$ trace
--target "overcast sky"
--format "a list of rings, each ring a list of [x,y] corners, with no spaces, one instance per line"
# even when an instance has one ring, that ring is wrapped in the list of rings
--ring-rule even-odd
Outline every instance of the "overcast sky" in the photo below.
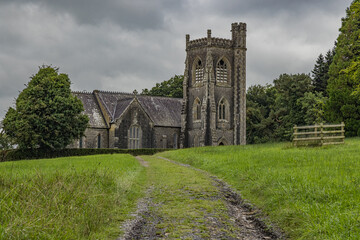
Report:
[[[38,66],[51,64],[60,68],[60,72],[68,74],[72,82],[72,90],[105,90],[131,92],[136,88],[140,93],[143,88],[150,88],[158,82],[167,80],[175,74],[183,74],[185,55],[185,34],[190,34],[191,39],[206,37],[206,29],[212,29],[212,37],[231,38],[230,28],[232,22],[246,22],[248,27],[247,36],[247,86],[270,83],[282,73],[309,73],[312,69],[317,56],[333,47],[345,10],[353,0],[193,0],[36,0],[0,0],[0,120],[4,117],[8,107],[14,105],[14,100],[32,75],[38,71]]]

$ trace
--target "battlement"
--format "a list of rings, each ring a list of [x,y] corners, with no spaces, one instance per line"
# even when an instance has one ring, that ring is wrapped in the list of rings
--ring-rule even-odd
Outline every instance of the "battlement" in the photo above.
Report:
[[[238,22],[240,23],[232,23],[232,30],[231,30],[232,32],[237,31],[246,31],[247,26],[246,23]]]
[[[246,37],[246,23],[240,23],[242,22],[238,23],[232,23],[231,28],[232,35],[232,39],[217,38],[211,37],[211,29],[207,30],[207,37],[193,40],[190,40],[190,36],[188,33],[186,36],[186,50],[188,50],[201,47],[215,47],[230,48],[235,46],[239,46],[239,42],[242,42]]]

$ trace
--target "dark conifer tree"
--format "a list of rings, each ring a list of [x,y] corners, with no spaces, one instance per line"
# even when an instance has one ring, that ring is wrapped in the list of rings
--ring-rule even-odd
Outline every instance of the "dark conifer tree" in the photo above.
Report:
[[[314,87],[314,91],[320,92],[324,92],[326,88],[326,81],[327,83],[326,74],[327,76],[326,67],[326,62],[324,57],[323,54],[320,54],[317,59],[313,70],[312,71],[312,84]]]

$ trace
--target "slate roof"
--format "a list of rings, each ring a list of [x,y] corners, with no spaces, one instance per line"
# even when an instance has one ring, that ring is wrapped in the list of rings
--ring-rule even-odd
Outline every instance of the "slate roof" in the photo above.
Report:
[[[138,100],[145,111],[149,116],[152,120],[156,126],[177,127],[181,127],[181,117],[182,99],[176,98],[159,97],[151,96],[138,96]]]
[[[97,95],[98,95],[100,100],[105,108],[109,116],[110,116],[112,120],[115,120],[116,119],[115,115],[118,103],[122,100],[129,99],[129,98],[133,99],[134,95],[130,93],[116,92],[101,91],[97,91]]]
[[[101,110],[96,102],[95,94],[97,94],[99,100],[110,118],[110,121],[114,121],[120,117],[135,98],[135,95],[130,93],[114,92],[100,91],[96,90],[92,93],[74,92],[73,94],[79,97],[84,104],[85,112],[90,117],[90,125],[93,127],[104,126],[106,124],[101,114]],[[174,98],[150,96],[136,95],[138,101],[146,113],[154,123],[155,126],[172,127],[181,127],[181,115],[182,99],[178,98]],[[101,116],[101,125],[99,116]]]
[[[89,118],[89,124],[91,127],[98,128],[107,128],[107,126],[104,119],[100,109],[96,101],[95,97],[93,93],[83,92],[72,92],[73,95],[77,97],[82,101],[84,108],[84,112]]]

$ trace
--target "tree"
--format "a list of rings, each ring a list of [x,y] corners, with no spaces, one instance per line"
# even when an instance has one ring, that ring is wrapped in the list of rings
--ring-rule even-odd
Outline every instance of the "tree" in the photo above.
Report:
[[[39,68],[38,73],[34,75],[16,100],[16,109],[10,107],[3,121],[3,125],[4,132],[18,144],[19,148],[34,148],[57,149],[64,148],[74,140],[82,136],[87,126],[88,121],[88,117],[82,114],[83,108],[81,101],[71,94],[70,86],[71,82],[66,74],[59,74],[58,69],[50,66],[43,66]]]
[[[156,84],[156,86],[149,90],[147,88],[143,89],[141,94],[144,95],[160,96],[178,98],[182,98],[183,96],[183,84],[184,76],[182,75],[175,75],[175,76],[171,78],[168,80]]]
[[[302,73],[304,74],[283,74],[279,76],[279,78],[274,80],[274,86],[277,92],[274,106],[274,110],[270,113],[270,117],[275,120],[277,126],[274,132],[274,138],[278,140],[290,140],[292,133],[292,127],[295,125],[304,125],[305,123],[303,110],[301,104],[299,104],[298,99],[303,98],[306,92],[310,92],[314,89],[311,84],[311,79],[309,75]]]
[[[329,83],[327,89],[329,96],[329,100],[325,107],[325,113],[328,119],[333,122],[339,122],[344,121],[346,126],[346,135],[351,136],[360,135],[360,98],[359,94],[360,84],[360,0],[354,0],[351,5],[346,11],[346,17],[342,19],[342,24],[335,49],[335,55],[329,70]]]
[[[247,100],[246,99],[247,107],[247,143],[261,143],[270,141],[274,141],[273,136],[274,129],[275,125],[273,120],[269,116],[270,112],[273,110],[276,94],[275,88],[272,85],[268,84],[265,86],[258,85],[250,86],[246,94]]]
[[[325,57],[321,54],[320,54],[312,71],[312,84],[314,88],[313,91],[316,92],[320,92],[325,96],[327,96],[326,88],[327,88],[329,76],[328,71],[329,73],[329,68],[333,60],[334,55],[335,53],[333,48],[332,50],[328,50],[328,51],[325,56]]]

